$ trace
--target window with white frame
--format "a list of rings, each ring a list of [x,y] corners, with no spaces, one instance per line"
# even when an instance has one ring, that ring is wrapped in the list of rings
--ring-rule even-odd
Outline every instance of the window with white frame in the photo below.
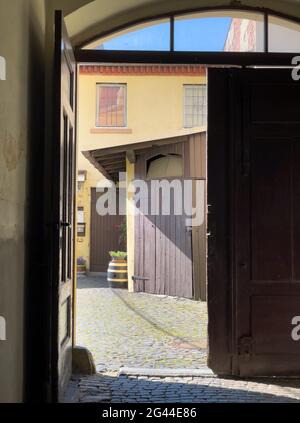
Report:
[[[77,214],[77,236],[80,237],[85,237],[86,231],[86,225],[85,221],[84,208],[82,207],[78,207]]]
[[[100,83],[102,84],[97,84],[97,101],[96,124],[97,127],[112,127],[110,128],[126,127],[127,123],[127,88],[126,84],[104,84]]]
[[[207,85],[184,85],[184,128],[190,128],[202,126],[207,125]]]
[[[83,170],[79,170],[78,173],[77,179],[78,191],[80,191],[83,186],[83,185],[87,178],[87,171]]]

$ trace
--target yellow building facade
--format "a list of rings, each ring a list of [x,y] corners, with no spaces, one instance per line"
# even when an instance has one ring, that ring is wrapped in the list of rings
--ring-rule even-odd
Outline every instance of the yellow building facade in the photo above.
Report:
[[[100,66],[81,66],[79,71],[78,86],[78,169],[80,182],[78,183],[77,202],[79,213],[79,227],[83,224],[85,229],[82,233],[78,232],[77,243],[77,257],[83,257],[87,265],[87,271],[90,271],[91,217],[91,195],[92,189],[97,187],[97,183],[106,178],[84,157],[83,152],[93,150],[187,135],[206,130],[206,117],[200,121],[193,121],[187,115],[193,108],[187,100],[187,94],[193,96],[192,103],[197,105],[197,92],[186,90],[201,89],[202,95],[206,96],[206,69],[200,66],[182,65],[159,65],[135,66],[131,65],[113,66]],[[124,103],[124,126],[109,125],[104,127],[99,125],[99,86],[121,86],[125,88]],[[128,243],[133,243],[134,233],[134,223],[132,217],[127,219],[127,231]],[[127,181],[134,179],[134,166],[127,161]],[[134,262],[132,257],[128,257],[129,274],[133,273]],[[206,108],[206,97],[203,101]]]

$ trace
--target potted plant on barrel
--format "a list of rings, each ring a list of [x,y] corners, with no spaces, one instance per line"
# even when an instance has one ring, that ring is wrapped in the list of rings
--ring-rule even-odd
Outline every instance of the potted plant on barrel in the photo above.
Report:
[[[85,275],[86,273],[86,260],[82,257],[78,257],[77,260],[77,273],[80,275]]]
[[[127,259],[127,253],[120,251],[110,251],[109,253],[111,260],[109,264],[107,275],[107,279],[110,285],[115,288],[120,288],[127,289],[128,287]]]

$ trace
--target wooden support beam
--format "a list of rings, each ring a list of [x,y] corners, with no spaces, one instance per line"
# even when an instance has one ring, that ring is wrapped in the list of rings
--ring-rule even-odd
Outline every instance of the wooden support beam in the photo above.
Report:
[[[142,150],[153,147],[183,142],[188,141],[190,133],[187,135],[182,135],[169,138],[153,140],[146,141],[138,143],[134,143],[119,146],[100,149],[90,151],[94,157],[100,157],[111,156],[118,153],[124,153],[124,156],[129,151],[134,149],[135,153],[139,150]]]
[[[299,54],[297,52],[291,53],[280,53],[230,52],[185,52],[169,51],[165,52],[151,51],[120,51],[92,50],[78,49],[74,52],[78,63],[89,63],[93,64],[114,63],[154,64],[152,63],[163,64],[189,64],[209,66],[214,66],[218,65],[227,66],[290,66],[293,58]]]
[[[107,179],[111,181],[114,181],[112,177],[98,162],[89,151],[86,151],[81,153],[89,160],[91,164],[93,164],[96,169]]]
[[[133,150],[128,150],[126,153],[127,158],[131,164],[137,163],[136,162],[136,155],[134,150],[132,149]]]

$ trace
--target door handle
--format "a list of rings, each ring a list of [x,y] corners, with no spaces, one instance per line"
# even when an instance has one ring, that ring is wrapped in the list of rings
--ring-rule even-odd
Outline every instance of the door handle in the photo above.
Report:
[[[60,226],[64,228],[71,228],[71,224],[68,222],[60,222]]]
[[[48,227],[55,227],[56,229],[60,229],[61,227],[66,228],[70,228],[73,226],[68,222],[64,222],[60,221],[62,222],[49,223],[45,225]]]

